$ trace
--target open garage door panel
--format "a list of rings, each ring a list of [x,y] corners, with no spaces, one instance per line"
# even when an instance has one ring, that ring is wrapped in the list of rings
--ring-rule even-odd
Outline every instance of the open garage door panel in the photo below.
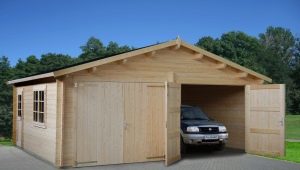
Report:
[[[285,105],[285,86],[280,84],[272,84],[268,85],[256,85],[246,86],[246,147],[246,151],[250,153],[265,155],[284,155],[284,127]]]
[[[181,95],[181,86],[180,84],[172,83],[166,83],[166,99],[167,103],[166,108],[166,133],[165,138],[166,150],[165,165],[169,165],[181,159],[180,150],[180,115]]]

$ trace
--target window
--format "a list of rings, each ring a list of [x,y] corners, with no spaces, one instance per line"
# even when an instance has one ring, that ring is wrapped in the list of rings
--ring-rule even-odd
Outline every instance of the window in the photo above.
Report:
[[[45,122],[45,96],[44,91],[34,91],[33,94],[33,120],[34,122],[43,123]]]
[[[17,107],[17,113],[18,117],[22,117],[22,95],[18,94],[20,95],[16,95],[18,96],[17,98],[18,100],[17,105],[18,109]]]

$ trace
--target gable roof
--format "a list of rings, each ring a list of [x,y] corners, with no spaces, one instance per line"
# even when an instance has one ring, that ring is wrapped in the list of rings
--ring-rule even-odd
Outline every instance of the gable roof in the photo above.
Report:
[[[46,73],[30,76],[23,78],[8,81],[8,84],[12,84],[44,78],[54,77],[54,78],[73,73],[79,71],[95,67],[117,61],[126,59],[131,57],[149,53],[150,54],[155,51],[171,47],[177,48],[184,47],[193,51],[201,55],[212,59],[225,65],[236,69],[263,80],[268,82],[272,82],[272,79],[266,76],[249,69],[231,61],[193,45],[191,45],[179,39],[174,40],[158,44],[148,46],[140,48],[127,52],[118,54],[111,56],[107,56],[104,58],[97,58],[72,65],[57,69],[50,71]]]

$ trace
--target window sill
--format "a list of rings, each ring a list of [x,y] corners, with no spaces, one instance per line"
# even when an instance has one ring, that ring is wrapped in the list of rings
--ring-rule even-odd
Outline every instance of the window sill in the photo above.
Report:
[[[39,123],[35,122],[34,121],[33,126],[39,128],[46,129],[46,125],[43,123]]]

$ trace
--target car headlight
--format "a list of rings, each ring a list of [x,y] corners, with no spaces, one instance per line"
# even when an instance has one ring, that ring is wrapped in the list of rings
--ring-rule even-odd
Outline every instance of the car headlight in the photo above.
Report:
[[[219,132],[226,132],[227,130],[225,126],[219,126]]]
[[[187,132],[199,132],[199,128],[196,126],[191,126],[187,127]]]

